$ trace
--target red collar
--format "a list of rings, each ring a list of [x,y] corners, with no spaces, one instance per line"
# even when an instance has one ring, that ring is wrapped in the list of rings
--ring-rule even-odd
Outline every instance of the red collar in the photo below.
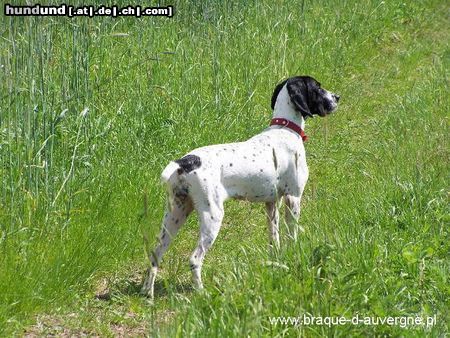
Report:
[[[308,137],[307,136],[301,127],[295,123],[289,120],[282,118],[273,118],[271,121],[270,125],[278,125],[286,127],[292,130],[298,134],[302,138],[303,142],[307,141]]]

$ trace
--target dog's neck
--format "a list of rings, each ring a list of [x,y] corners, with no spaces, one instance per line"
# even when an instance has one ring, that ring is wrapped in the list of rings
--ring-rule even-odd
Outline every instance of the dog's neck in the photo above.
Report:
[[[275,104],[272,118],[283,118],[293,122],[299,126],[304,130],[305,128],[305,120],[300,112],[296,111],[294,106],[290,99],[286,86],[284,86],[279,93]]]

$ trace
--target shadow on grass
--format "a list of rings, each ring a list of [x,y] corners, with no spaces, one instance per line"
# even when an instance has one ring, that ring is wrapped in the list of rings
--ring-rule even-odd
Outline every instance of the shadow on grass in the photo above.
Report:
[[[138,296],[143,298],[147,298],[140,294],[141,289],[143,284],[143,280],[137,280],[135,276],[121,280],[114,281],[104,290],[95,294],[95,298],[99,300],[108,301],[123,296]],[[168,282],[164,280],[156,280],[154,287],[154,295],[155,299],[166,297],[174,293],[189,294],[195,291],[191,283],[186,281]]]

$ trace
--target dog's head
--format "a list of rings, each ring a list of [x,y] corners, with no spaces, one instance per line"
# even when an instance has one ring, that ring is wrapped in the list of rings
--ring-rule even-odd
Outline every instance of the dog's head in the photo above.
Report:
[[[298,111],[304,118],[316,115],[323,117],[336,110],[340,96],[322,88],[320,83],[310,76],[298,76],[287,79],[276,86],[272,98],[271,107],[274,109],[278,95],[284,86],[286,85],[287,90],[290,100],[296,111]]]

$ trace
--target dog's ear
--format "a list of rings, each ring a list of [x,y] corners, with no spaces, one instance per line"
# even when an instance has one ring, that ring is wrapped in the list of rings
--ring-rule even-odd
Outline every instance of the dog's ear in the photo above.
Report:
[[[285,84],[286,84],[287,80],[284,80],[284,81],[277,85],[274,90],[271,101],[271,106],[272,110],[274,109],[277,98],[279,93]]]
[[[303,117],[309,116],[310,117],[314,117],[308,104],[309,96],[309,90],[308,85],[304,79],[300,77],[292,78],[288,80],[287,87],[288,93],[292,102],[296,108],[296,110],[300,112]]]

